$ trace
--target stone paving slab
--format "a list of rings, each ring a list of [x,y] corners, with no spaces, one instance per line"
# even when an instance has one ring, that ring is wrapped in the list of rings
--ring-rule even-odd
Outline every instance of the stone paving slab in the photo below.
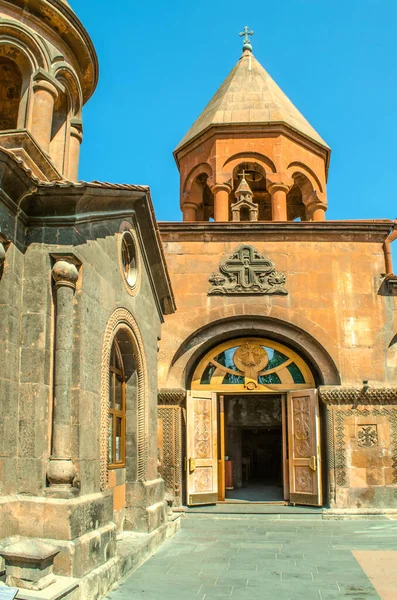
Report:
[[[252,515],[249,520],[240,518],[220,519],[208,514],[206,519],[189,516],[183,520],[181,531],[165,543],[152,557],[108,595],[108,599],[131,600],[176,600],[180,599],[217,600],[228,598],[232,600],[349,600],[397,600],[397,582],[393,579],[383,586],[388,595],[383,595],[382,586],[374,585],[376,579],[373,572],[369,578],[366,572],[370,554],[380,552],[397,553],[397,523],[392,521],[327,521],[317,520],[265,521]],[[389,553],[387,565],[395,565]],[[382,571],[382,582],[388,576]],[[353,551],[357,551],[358,561]]]

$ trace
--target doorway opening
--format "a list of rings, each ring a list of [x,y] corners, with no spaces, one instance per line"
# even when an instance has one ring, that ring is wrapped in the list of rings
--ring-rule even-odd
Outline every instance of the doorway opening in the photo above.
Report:
[[[225,397],[225,502],[269,502],[284,503],[284,445],[285,414],[282,403],[283,399],[280,395],[254,396],[235,396]]]

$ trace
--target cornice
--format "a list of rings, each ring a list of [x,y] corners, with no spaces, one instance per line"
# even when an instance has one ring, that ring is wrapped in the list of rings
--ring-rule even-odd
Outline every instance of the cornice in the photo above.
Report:
[[[175,149],[173,153],[176,164],[179,168],[181,159],[186,155],[192,152],[195,148],[200,146],[213,137],[219,139],[232,136],[234,137],[245,135],[249,137],[261,135],[268,136],[276,135],[281,133],[286,136],[304,146],[312,152],[317,154],[325,159],[326,167],[326,174],[328,174],[331,152],[330,148],[319,144],[311,138],[287,124],[283,122],[273,122],[268,124],[264,123],[252,123],[232,124],[228,123],[218,124],[212,124],[181,146]]]
[[[162,388],[158,390],[158,403],[161,405],[173,404],[178,405],[182,404],[186,398],[186,390],[181,388]]]
[[[271,221],[257,222],[228,222],[224,223],[214,222],[159,222],[159,229],[163,240],[170,239],[175,235],[180,239],[193,240],[214,239],[214,237],[219,239],[232,237],[238,239],[256,238],[270,240],[290,240],[298,238],[311,239],[318,241],[354,241],[383,242],[393,226],[394,221],[387,219],[382,220],[357,220],[307,221],[275,222]]]
[[[397,405],[397,387],[393,386],[385,387],[373,387],[365,385],[360,387],[330,386],[320,386],[318,390],[320,398],[324,404],[331,405],[352,405],[356,407],[363,405]]]

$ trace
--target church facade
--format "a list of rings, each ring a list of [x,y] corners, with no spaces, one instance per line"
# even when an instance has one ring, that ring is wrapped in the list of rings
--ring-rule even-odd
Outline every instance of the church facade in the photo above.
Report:
[[[66,0],[0,0],[0,404],[3,417],[0,436],[0,579],[20,589],[19,597],[99,598],[179,528],[179,507],[249,500],[324,507],[330,514],[373,512],[394,514],[397,505],[397,361],[396,312],[397,278],[393,273],[390,244],[397,235],[394,221],[326,221],[329,147],[297,110],[254,57],[246,28],[242,58],[174,152],[180,175],[181,222],[156,223],[148,186],[78,181],[79,148],[83,137],[82,108],[95,91],[99,67],[92,41]]]
[[[160,348],[159,417],[162,445],[162,471],[168,494],[175,504],[192,505],[240,500],[272,501],[328,507],[330,513],[397,509],[397,392],[396,281],[391,262],[390,243],[396,236],[396,222],[388,220],[326,221],[329,147],[292,104],[253,55],[247,29],[241,59],[173,153],[180,172],[180,204],[184,221],[159,224],[178,309],[177,314],[167,316]]]

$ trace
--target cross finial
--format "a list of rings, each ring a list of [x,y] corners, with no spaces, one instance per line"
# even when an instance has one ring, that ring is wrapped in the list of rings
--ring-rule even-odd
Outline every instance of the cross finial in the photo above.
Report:
[[[254,35],[254,31],[249,29],[250,28],[246,25],[243,30],[243,31],[239,33],[239,36],[242,37],[244,36],[243,52],[246,50],[252,52],[252,46],[250,42],[250,36]]]

